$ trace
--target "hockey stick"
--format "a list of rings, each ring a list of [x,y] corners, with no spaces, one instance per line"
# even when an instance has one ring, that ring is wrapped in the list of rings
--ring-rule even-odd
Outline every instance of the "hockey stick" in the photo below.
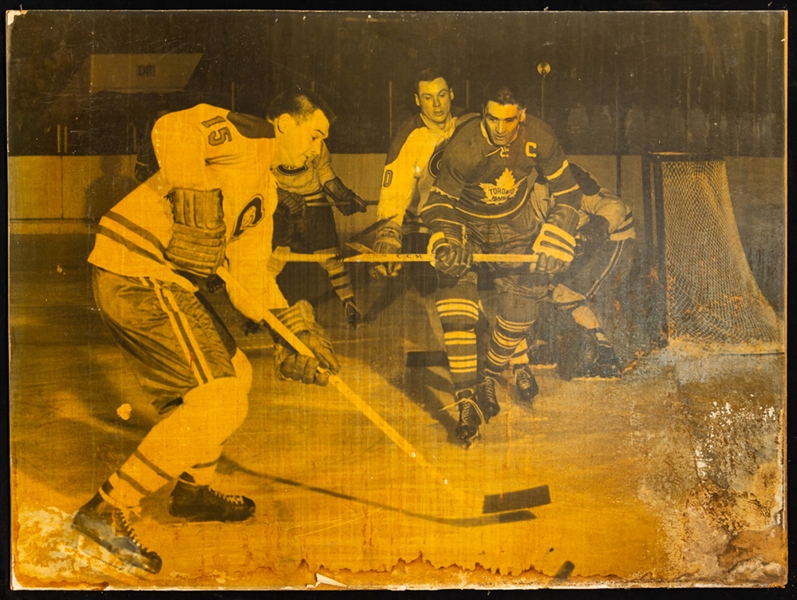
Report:
[[[366,417],[375,425],[409,457],[417,464],[431,473],[438,482],[448,486],[448,480],[433,464],[428,461],[397,431],[380,415],[346,384],[337,374],[329,373],[329,382]],[[312,351],[270,311],[262,311],[245,287],[240,285],[225,267],[219,267],[216,274],[227,284],[228,292],[232,291],[237,301],[243,303],[244,313],[250,317],[256,317],[258,321],[263,321],[299,354],[307,356],[314,356]],[[478,510],[483,514],[513,511],[539,504],[539,487],[502,494],[486,495],[480,498],[474,498],[479,504]],[[449,488],[452,492],[461,494],[470,498],[465,492]]]
[[[413,254],[409,253],[393,254],[386,254],[376,253],[361,244],[350,243],[346,245],[356,250],[364,253],[355,256],[343,258],[343,262],[382,263],[399,263],[434,262],[436,256],[429,254]],[[495,262],[536,264],[539,257],[535,254],[474,254],[472,259],[476,262]],[[319,262],[336,258],[340,258],[338,254],[328,253],[305,254],[275,251],[274,254],[279,258],[287,262]]]

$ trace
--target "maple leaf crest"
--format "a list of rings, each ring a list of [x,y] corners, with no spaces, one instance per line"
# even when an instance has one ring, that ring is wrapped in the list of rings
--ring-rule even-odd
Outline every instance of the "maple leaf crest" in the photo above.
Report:
[[[494,184],[483,183],[479,184],[485,193],[485,197],[482,201],[487,204],[494,205],[501,204],[506,202],[514,197],[520,184],[515,179],[511,171],[507,167]]]

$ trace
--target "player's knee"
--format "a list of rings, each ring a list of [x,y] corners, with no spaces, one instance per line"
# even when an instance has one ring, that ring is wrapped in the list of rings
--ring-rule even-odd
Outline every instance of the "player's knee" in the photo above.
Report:
[[[506,321],[518,324],[530,324],[537,320],[539,305],[538,299],[518,294],[503,292],[498,295],[498,314]]]
[[[247,415],[248,409],[248,390],[237,377],[225,377],[216,379],[193,389],[185,395],[184,403],[181,409],[184,413],[185,421],[191,423],[196,434],[203,437],[210,442],[220,444],[243,423]]]
[[[344,264],[342,259],[336,255],[333,257],[324,259],[319,261],[320,266],[327,272],[336,272],[344,270]],[[316,253],[333,254],[336,252],[336,249],[327,249],[329,250],[319,251]]]
[[[559,283],[554,289],[551,295],[551,299],[554,305],[560,310],[570,310],[584,303],[586,300],[585,296]]]

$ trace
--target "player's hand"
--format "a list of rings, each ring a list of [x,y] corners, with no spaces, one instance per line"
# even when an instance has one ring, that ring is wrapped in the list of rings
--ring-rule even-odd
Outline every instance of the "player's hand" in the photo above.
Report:
[[[349,200],[342,202],[336,203],[336,206],[342,215],[349,216],[358,212],[367,212],[367,203],[357,195],[352,192]]]
[[[278,378],[296,380],[306,384],[326,385],[330,374],[339,372],[339,363],[330,342],[322,334],[319,326],[316,331],[303,331],[296,336],[313,352],[313,356],[302,355],[283,343],[278,343],[275,357],[277,364]]]
[[[243,326],[244,335],[246,336],[255,334],[259,332],[261,328],[261,324],[251,319],[246,319],[246,320]]]
[[[443,242],[438,245],[435,250],[435,268],[448,275],[458,278],[462,276],[470,269],[472,262],[472,255],[464,246],[454,242]]]
[[[583,240],[585,245],[589,245],[604,242],[609,239],[610,235],[609,229],[610,225],[607,219],[599,215],[591,215],[587,223],[577,230],[576,240]]]
[[[173,219],[172,236],[163,255],[179,269],[205,278],[211,276],[224,261],[226,242],[226,226],[224,220],[221,190],[195,190],[175,187],[167,196],[171,204]]]
[[[570,266],[570,261],[567,262],[553,256],[546,255],[545,253],[540,253],[536,263],[531,263],[530,269],[532,273],[553,274],[559,273],[564,271]]]
[[[377,233],[374,245],[374,252],[381,254],[395,254],[401,252],[402,242],[402,230],[400,225],[392,221],[388,221],[381,226]],[[396,276],[401,268],[401,263],[382,263],[371,267],[369,271],[372,277],[376,279]]]
[[[532,247],[533,252],[539,256],[537,262],[530,265],[530,272],[554,274],[565,270],[573,260],[575,252],[575,238],[565,230],[551,223],[544,223]]]
[[[344,185],[339,178],[335,178],[325,183],[323,187],[329,197],[344,216],[349,216],[357,212],[367,212],[367,203],[350,189]]]
[[[284,309],[277,309],[271,310],[288,329],[292,332],[313,352],[314,356],[304,356],[300,354],[281,340],[277,340],[277,350],[275,354],[278,376],[299,381],[321,385],[325,385],[328,380],[329,373],[337,373],[339,369],[339,363],[331,344],[326,338],[321,328],[315,320],[311,305],[306,300],[301,300],[292,306]]]
[[[320,362],[313,356],[301,355],[287,348],[281,344],[277,344],[278,348],[275,357],[276,358],[278,379],[299,381],[305,384],[327,385],[329,377],[329,373],[325,371],[319,370]]]
[[[285,213],[292,218],[296,219],[304,216],[306,208],[306,200],[302,195],[279,188],[277,189],[278,203],[277,208]]]

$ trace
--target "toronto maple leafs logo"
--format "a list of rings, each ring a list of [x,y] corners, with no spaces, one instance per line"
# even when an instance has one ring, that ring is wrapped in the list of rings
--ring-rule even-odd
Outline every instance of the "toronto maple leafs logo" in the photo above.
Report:
[[[502,204],[513,198],[517,192],[521,182],[516,182],[511,171],[507,167],[494,184],[483,183],[479,184],[485,193],[485,197],[482,201],[487,204],[492,205],[497,205]]]

